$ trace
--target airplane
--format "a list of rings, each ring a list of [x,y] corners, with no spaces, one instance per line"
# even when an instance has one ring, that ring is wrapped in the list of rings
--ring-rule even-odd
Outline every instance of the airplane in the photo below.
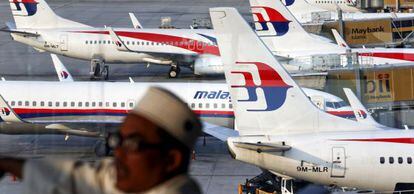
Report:
[[[281,1],[289,10],[300,23],[307,23],[329,21],[333,21],[338,20],[338,16],[339,14],[337,9],[339,8],[343,11],[341,16],[343,20],[351,20],[355,21],[359,20],[378,19],[396,19],[394,18],[403,19],[408,19],[414,17],[414,13],[370,13],[360,12],[354,7],[348,7],[352,9],[343,9],[344,4],[346,6],[346,2],[342,0],[334,0],[336,1],[328,0],[329,1],[321,0],[290,0],[286,1]],[[331,2],[336,3],[343,6],[336,6],[327,9],[317,5],[320,3],[324,5],[328,5],[328,3],[322,3],[325,2]]]
[[[285,183],[296,179],[327,186],[347,188],[372,189],[376,192],[386,192],[410,190],[414,189],[413,154],[414,131],[408,130],[400,130],[387,127],[382,127],[341,118],[325,113],[314,106],[291,77],[249,25],[234,8],[210,8],[210,14],[225,68],[225,75],[233,105],[238,136],[230,136],[226,138],[230,154],[237,160],[257,166],[272,173],[278,177]]]
[[[176,77],[180,71],[180,66],[188,67],[194,70],[196,74],[200,74],[222,72],[221,67],[222,67],[219,53],[212,30],[200,29],[143,29],[138,20],[130,13],[134,28],[114,28],[113,30],[117,37],[123,38],[121,43],[115,42],[110,36],[108,28],[97,28],[66,19],[57,16],[44,0],[9,0],[9,1],[15,23],[7,22],[7,29],[1,29],[4,31],[9,32],[14,40],[31,46],[37,50],[42,52],[46,51],[74,58],[91,61],[91,79],[102,78],[108,79],[109,67],[106,63],[143,63],[165,65],[171,66],[169,73],[169,77]],[[125,44],[121,49],[121,44]]]
[[[381,65],[411,63],[414,61],[414,49],[404,48],[349,48],[343,45],[339,45],[320,40],[310,35],[305,31],[301,25],[285,6],[279,0],[249,0],[255,24],[256,32],[282,64],[287,64],[300,66],[302,70],[313,67],[318,65],[323,66],[330,66],[340,64],[340,67],[346,66],[350,61],[347,59],[350,54],[358,54],[358,61],[361,66],[368,65]]]
[[[309,4],[313,5],[319,8],[334,12],[335,12],[339,9],[338,8],[342,10],[343,12],[354,13],[359,13],[362,11],[356,7],[357,3],[356,0],[306,0]]]

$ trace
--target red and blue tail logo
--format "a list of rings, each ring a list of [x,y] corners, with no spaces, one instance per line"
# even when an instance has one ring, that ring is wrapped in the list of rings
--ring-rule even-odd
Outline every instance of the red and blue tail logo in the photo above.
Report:
[[[5,107],[1,109],[1,114],[5,116],[6,116],[10,115],[10,111],[11,112],[8,108]]]
[[[69,75],[66,71],[62,71],[60,74],[61,77],[65,79],[67,79]]]
[[[291,5],[296,1],[294,0],[282,0],[282,2],[283,2],[285,6],[290,6]]]
[[[12,9],[13,15],[24,16],[31,16],[37,13],[37,6],[38,2],[35,0],[9,0],[10,4],[12,4]]]
[[[367,117],[367,113],[366,112],[362,110],[358,110],[357,113],[359,118],[361,118],[366,119]]]
[[[245,80],[245,85],[232,85],[231,88],[246,88],[248,95],[248,99],[242,100],[237,100],[240,102],[254,102],[258,101],[257,89],[261,88],[263,91],[266,104],[267,107],[263,109],[249,109],[246,111],[273,111],[281,107],[284,103],[286,99],[287,91],[291,86],[285,83],[278,73],[272,68],[268,65],[264,63],[258,62],[236,62],[236,64],[241,65],[253,65],[257,67],[258,72],[260,80],[260,85],[255,84],[253,76],[251,72],[237,71],[232,71],[231,74],[242,74]]]
[[[288,32],[289,30],[289,23],[292,21],[287,20],[283,15],[276,10],[269,7],[259,6],[252,6],[252,11],[254,18],[255,23],[260,25],[256,25],[256,31],[261,32],[265,32],[266,34],[264,35],[278,36],[282,36]],[[287,0],[286,3],[290,2],[291,1]]]

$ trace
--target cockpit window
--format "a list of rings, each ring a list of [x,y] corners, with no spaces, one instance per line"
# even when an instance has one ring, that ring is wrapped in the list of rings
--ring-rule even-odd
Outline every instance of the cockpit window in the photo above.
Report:
[[[326,102],[326,106],[331,108],[335,108],[334,105],[334,103],[332,102]]]

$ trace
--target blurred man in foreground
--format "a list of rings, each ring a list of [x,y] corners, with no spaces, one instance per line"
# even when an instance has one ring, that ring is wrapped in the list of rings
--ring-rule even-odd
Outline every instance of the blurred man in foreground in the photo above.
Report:
[[[85,193],[89,194],[102,193],[133,193],[156,194],[196,194],[201,193],[196,182],[188,176],[188,170],[190,159],[190,153],[198,137],[201,133],[201,123],[195,114],[189,109],[185,103],[172,93],[160,88],[151,87],[133,110],[129,113],[123,123],[119,134],[114,134],[109,137],[108,144],[115,149],[115,159],[105,159],[93,166],[79,161],[58,160],[54,159],[28,160],[12,158],[6,158],[0,159],[0,170],[11,173],[22,179],[25,193],[59,194],[64,193]]]

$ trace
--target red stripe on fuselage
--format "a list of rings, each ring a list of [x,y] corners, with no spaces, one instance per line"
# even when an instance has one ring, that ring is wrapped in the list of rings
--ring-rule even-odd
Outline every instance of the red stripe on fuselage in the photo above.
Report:
[[[219,51],[218,46],[205,43],[205,42],[187,38],[169,35],[152,33],[144,32],[137,32],[119,31],[114,32],[119,36],[127,37],[131,38],[138,39],[166,44],[172,46],[181,48],[201,54],[210,54],[220,56],[220,52]],[[100,34],[104,34],[109,35],[109,31],[71,31],[74,32],[79,33]]]
[[[414,53],[401,53],[389,52],[391,53],[385,52],[374,52],[372,53],[359,53],[360,56],[374,57],[383,58],[394,59],[410,61],[414,61]]]
[[[410,144],[414,144],[414,138],[410,138],[405,137],[401,138],[381,138],[363,139],[337,139],[334,141],[346,141],[363,142],[377,142],[394,143],[399,143]]]

